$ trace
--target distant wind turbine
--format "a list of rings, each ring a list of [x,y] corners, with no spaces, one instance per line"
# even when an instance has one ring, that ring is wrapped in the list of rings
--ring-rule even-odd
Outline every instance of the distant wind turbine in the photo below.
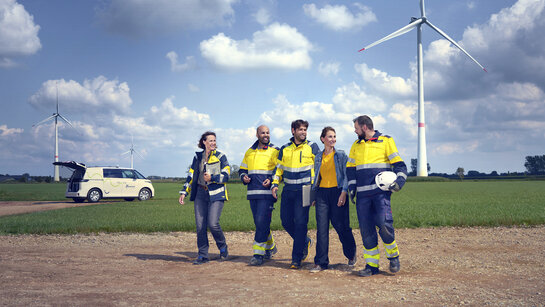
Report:
[[[417,28],[417,49],[418,83],[418,143],[417,166],[417,176],[427,177],[427,157],[426,150],[425,127],[424,104],[423,71],[422,42],[422,25],[426,24],[458,48],[487,73],[486,69],[458,44],[444,32],[432,24],[425,15],[425,7],[424,0],[420,0],[420,7],[421,17],[419,18],[412,17],[409,24],[361,49],[360,52],[393,38],[404,34],[410,31],[414,28]]]
[[[62,119],[64,121],[68,124],[73,128],[75,129],[75,127],[64,117],[59,113],[58,90],[58,86],[56,83],[56,92],[57,90],[56,99],[56,113],[53,113],[53,115],[43,120],[32,126],[33,127],[40,125],[50,120],[50,119],[54,119],[55,133],[55,156],[54,158],[55,162],[59,162],[58,143],[58,118]],[[58,182],[59,181],[60,181],[59,169],[59,165],[55,165],[54,168],[54,181]]]
[[[133,140],[133,136],[131,134],[131,146],[129,150],[129,151],[123,153],[120,155],[130,154],[131,158],[131,169],[134,169],[133,164],[133,155],[134,153],[138,155],[140,158],[144,159],[134,148]]]

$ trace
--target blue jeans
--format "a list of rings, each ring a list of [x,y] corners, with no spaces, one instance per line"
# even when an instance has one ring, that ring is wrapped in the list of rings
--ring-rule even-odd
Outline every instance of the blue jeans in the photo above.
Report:
[[[310,206],[304,207],[302,205],[302,190],[288,190],[284,189],[281,195],[281,210],[280,212],[282,224],[284,228],[293,239],[292,258],[292,262],[301,263],[306,243],[308,229],[309,211]]]
[[[378,246],[378,239],[376,227],[378,229],[378,233],[382,239],[383,243],[390,244],[395,240],[395,236],[393,224],[393,218],[390,203],[391,192],[384,192],[365,197],[358,197],[356,202],[357,214],[362,238],[365,249],[371,249]]]
[[[315,207],[316,211],[317,233],[316,255],[314,259],[314,263],[326,269],[329,263],[328,255],[329,239],[329,227],[330,221],[337,233],[342,244],[344,256],[349,259],[353,259],[356,253],[356,243],[350,226],[349,207],[349,203],[345,203],[344,206],[338,207],[337,203],[342,190],[336,187],[330,188],[318,188],[316,196],[316,202]]]
[[[208,258],[209,240],[208,242],[207,228],[209,228],[216,242],[218,249],[223,250],[227,247],[226,240],[220,225],[219,222],[223,207],[225,201],[217,201],[211,202],[208,191],[197,185],[197,193],[194,202],[195,220],[196,222],[197,236],[198,256]]]

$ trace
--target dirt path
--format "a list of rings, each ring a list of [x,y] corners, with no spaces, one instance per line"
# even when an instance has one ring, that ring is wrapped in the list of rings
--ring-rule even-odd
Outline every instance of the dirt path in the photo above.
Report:
[[[212,262],[198,267],[190,264],[196,255],[196,237],[194,233],[144,234],[49,235],[0,236],[0,305],[22,306],[31,305],[181,305],[185,306],[206,305],[336,305],[340,304],[359,305],[402,303],[414,305],[499,305],[536,306],[545,304],[545,257],[541,248],[545,235],[545,227],[531,228],[468,228],[400,229],[397,233],[397,240],[400,247],[402,270],[395,275],[386,272],[369,278],[359,278],[345,265],[346,261],[342,255],[338,238],[332,232],[330,252],[331,269],[315,274],[309,272],[314,251],[312,247],[310,259],[300,271],[288,270],[292,240],[282,231],[274,232],[280,252],[261,267],[249,267],[253,234],[236,232],[226,234],[231,256],[230,262],[217,262],[218,248],[210,247]],[[363,260],[360,246],[356,270],[362,269]],[[386,268],[388,263],[381,257],[381,267]],[[360,235],[354,231],[359,247],[361,243]],[[315,239],[315,231],[309,233]]]
[[[0,216],[20,214],[41,211],[52,210],[80,206],[97,205],[94,203],[90,203],[86,202],[80,203],[76,203],[70,199],[66,201],[0,201]],[[99,204],[109,203],[112,201],[104,202],[104,201]]]

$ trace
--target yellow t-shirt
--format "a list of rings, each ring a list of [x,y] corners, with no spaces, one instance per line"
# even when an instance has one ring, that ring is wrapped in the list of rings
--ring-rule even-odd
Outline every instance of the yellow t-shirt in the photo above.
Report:
[[[326,188],[337,187],[336,171],[334,161],[334,150],[330,154],[322,156],[322,161],[320,169],[320,175],[321,179],[319,187]]]

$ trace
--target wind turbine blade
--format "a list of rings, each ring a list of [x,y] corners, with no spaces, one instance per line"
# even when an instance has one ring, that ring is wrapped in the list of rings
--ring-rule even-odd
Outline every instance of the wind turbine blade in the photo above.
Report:
[[[136,151],[133,152],[135,153],[142,159],[143,159],[145,158]]]
[[[58,115],[58,116],[73,128],[76,130],[77,130],[66,118],[59,114]]]
[[[50,120],[50,119],[54,119],[56,115],[51,115],[53,116],[50,116],[47,118],[33,125],[32,127],[40,125]]]
[[[427,19],[425,23],[437,32],[451,43],[461,50],[464,53],[480,67],[486,72],[488,71],[475,59],[466,51],[458,44],[444,32],[432,24]]]
[[[420,18],[416,20],[407,25],[382,38],[363,48],[358,51],[360,52],[370,48],[383,42],[391,39],[404,34],[410,31],[417,26],[423,22],[422,18]]]
[[[125,155],[130,153],[131,151],[129,149],[129,151],[119,154],[121,155]]]

